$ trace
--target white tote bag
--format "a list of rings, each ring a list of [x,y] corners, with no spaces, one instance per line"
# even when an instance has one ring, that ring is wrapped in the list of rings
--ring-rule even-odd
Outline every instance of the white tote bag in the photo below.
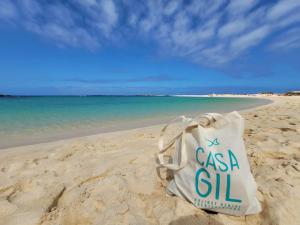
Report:
[[[165,167],[173,171],[173,178],[167,187],[167,191],[187,200],[197,207],[200,208],[227,214],[239,216],[257,213],[261,211],[261,207],[256,197],[256,184],[251,172],[243,140],[244,124],[244,120],[238,112],[231,112],[224,116],[220,114],[214,113],[205,114],[200,118],[205,118],[206,124],[202,125],[194,119],[185,118],[184,116],[181,117],[185,124],[184,129],[175,136],[168,144],[164,145],[164,134],[168,126],[167,124],[163,129],[159,142],[159,152],[158,157],[159,167]],[[172,163],[165,162],[165,152],[175,143],[175,152],[172,158]]]

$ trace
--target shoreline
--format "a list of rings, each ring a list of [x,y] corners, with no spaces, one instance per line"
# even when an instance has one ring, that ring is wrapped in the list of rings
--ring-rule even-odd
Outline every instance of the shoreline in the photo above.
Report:
[[[165,118],[158,118],[144,119],[133,121],[125,125],[124,123],[122,128],[116,130],[113,128],[104,129],[102,128],[91,129],[81,130],[77,132],[73,132],[72,134],[59,134],[48,138],[44,137],[40,137],[38,141],[30,141],[18,144],[6,144],[8,145],[0,148],[0,154],[4,151],[8,151],[11,149],[20,148],[28,146],[32,146],[42,144],[48,144],[46,143],[65,141],[92,136],[111,133],[127,131],[146,128],[156,126],[162,126],[166,123],[172,118],[167,117]],[[257,98],[271,102],[266,102],[261,105],[247,107],[246,109],[237,110],[235,111],[241,112],[245,112],[249,111],[254,110],[259,107],[263,107],[274,103],[273,97],[277,98],[279,96],[274,96],[270,97],[262,96],[244,96],[242,97],[257,99]],[[239,99],[240,95],[229,95],[231,96],[226,95],[218,96],[205,96],[208,97],[224,98],[231,97],[235,97]],[[193,96],[189,95],[181,95],[183,96],[176,95],[176,97],[205,97],[201,95]],[[200,114],[193,112],[194,116]],[[227,113],[227,111],[222,112],[221,113]]]

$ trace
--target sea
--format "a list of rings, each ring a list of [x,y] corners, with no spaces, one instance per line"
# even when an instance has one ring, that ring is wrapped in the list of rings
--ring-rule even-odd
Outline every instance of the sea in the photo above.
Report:
[[[0,149],[30,144],[46,142],[74,137],[89,135],[104,132],[109,132],[130,129],[164,123],[179,115],[194,116],[198,114],[210,112],[218,112],[222,113],[237,110],[242,110],[269,103],[270,101],[265,99],[251,98],[225,97],[204,97],[160,96],[35,96],[31,97],[27,96],[25,97],[6,97],[0,98]]]

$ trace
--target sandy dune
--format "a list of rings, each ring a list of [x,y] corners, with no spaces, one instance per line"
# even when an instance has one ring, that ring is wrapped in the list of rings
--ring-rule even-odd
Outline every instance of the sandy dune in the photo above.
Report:
[[[59,225],[100,224],[130,224],[134,225],[151,224],[181,225],[198,224],[204,225],[267,224],[300,225],[300,97],[274,97],[275,103],[242,113],[246,120],[245,140],[249,158],[258,187],[258,196],[263,208],[262,213],[253,216],[237,217],[218,214],[209,214],[176,197],[170,197],[165,194],[165,183],[157,178],[154,155],[157,151],[157,140],[161,126],[155,126],[127,131],[103,134],[49,143],[4,150],[0,151],[0,224],[11,225],[55,224]]]

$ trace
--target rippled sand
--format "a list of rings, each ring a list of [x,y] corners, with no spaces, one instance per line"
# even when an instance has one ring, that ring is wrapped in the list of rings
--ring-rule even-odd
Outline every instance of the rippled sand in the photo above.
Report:
[[[287,225],[300,224],[300,97],[274,97],[275,103],[242,113],[246,120],[245,140],[249,158],[258,187],[258,198],[262,204],[263,210],[260,214],[243,217],[237,217],[218,214],[209,214],[176,197],[170,197],[165,194],[165,183],[157,178],[155,166],[155,154],[157,150],[157,140],[161,126],[155,126],[139,129],[97,135],[49,143],[4,150],[0,152],[0,224],[10,225],[54,224],[70,225],[89,224],[173,224],[189,225],[194,224],[209,225],[262,224],[278,224]]]

